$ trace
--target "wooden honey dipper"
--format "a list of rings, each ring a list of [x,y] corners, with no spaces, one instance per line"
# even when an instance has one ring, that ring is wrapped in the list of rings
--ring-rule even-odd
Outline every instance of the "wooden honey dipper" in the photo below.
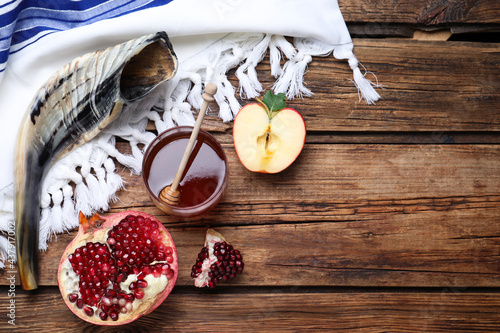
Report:
[[[217,86],[213,83],[208,83],[205,88],[205,92],[202,95],[204,101],[200,109],[197,120],[194,126],[184,154],[182,158],[174,180],[170,186],[166,186],[159,194],[159,199],[168,204],[174,206],[178,205],[180,198],[180,192],[178,187],[195,143],[205,115],[209,102],[215,101],[213,96],[217,93]]]

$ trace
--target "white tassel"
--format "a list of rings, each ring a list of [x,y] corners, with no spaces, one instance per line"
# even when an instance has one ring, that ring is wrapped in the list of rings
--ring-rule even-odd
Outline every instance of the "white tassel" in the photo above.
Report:
[[[47,242],[49,238],[51,232],[50,209],[50,205],[51,199],[49,193],[43,191],[42,195],[41,200],[40,206],[41,204],[41,216],[39,224],[39,249],[45,251],[48,247]]]
[[[217,93],[214,97],[216,101],[220,107],[219,113],[219,117],[224,121],[231,121],[237,113],[242,107],[234,96],[234,88],[228,80],[226,76],[223,76],[221,84],[219,85]]]
[[[116,197],[115,193],[123,188],[123,179],[119,175],[115,173],[115,164],[111,158],[107,158],[104,163],[104,167],[106,171],[106,183],[108,187],[109,191],[107,200],[111,202],[112,201],[116,201]]]
[[[271,39],[270,46],[270,56],[271,74],[276,78],[282,74],[283,70],[281,67],[281,53],[283,53],[284,57],[288,59],[292,59],[296,54],[297,52],[293,44],[287,41],[286,37],[279,35],[273,35]]]
[[[171,109],[167,109],[169,110],[165,110],[162,118],[164,123],[165,123],[165,128],[164,130],[171,128],[175,126],[175,124],[172,118],[172,114]]]
[[[193,108],[198,110],[200,109],[203,102],[202,93],[203,88],[202,85],[202,78],[200,74],[195,73],[190,76],[190,80],[192,81],[193,85],[189,94],[188,95],[187,99],[189,103],[190,104],[191,104]]]
[[[52,235],[63,232],[64,230],[62,222],[63,222],[62,215],[62,210],[63,194],[61,189],[57,189],[51,192],[51,196],[53,204],[50,211],[50,228],[49,241]]]
[[[262,60],[266,54],[270,44],[272,36],[268,34],[254,47],[245,54],[246,59],[245,63],[238,68],[235,74],[240,82],[240,96],[248,98],[253,98],[260,95],[262,88],[257,76],[256,67]]]
[[[273,86],[275,92],[280,93],[284,93],[289,100],[296,97],[311,96],[312,92],[304,86],[304,75],[306,71],[308,63],[312,62],[312,57],[307,54],[297,53],[297,55],[292,59],[285,63],[282,74]]]
[[[78,215],[75,209],[75,204],[72,198],[73,194],[73,188],[68,184],[63,187],[62,191],[63,195],[62,212],[62,225],[63,231],[67,231],[72,229],[78,227],[79,223],[78,220]]]
[[[357,59],[352,51],[352,44],[348,44],[341,47],[336,48],[334,51],[334,57],[338,59],[347,59],[350,67],[353,71],[354,82],[360,94],[360,100],[364,98],[367,104],[375,104],[376,101],[380,99],[380,95],[375,91],[374,87],[381,87],[377,84],[374,84],[364,76],[367,74],[362,74],[359,68],[359,64]]]

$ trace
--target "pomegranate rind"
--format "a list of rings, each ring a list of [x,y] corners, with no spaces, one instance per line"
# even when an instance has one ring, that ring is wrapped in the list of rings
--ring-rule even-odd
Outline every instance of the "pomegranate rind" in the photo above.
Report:
[[[176,248],[172,237],[168,231],[157,218],[151,215],[138,211],[125,211],[106,216],[100,216],[96,214],[88,221],[80,212],[80,226],[77,234],[64,251],[60,261],[57,274],[59,290],[65,303],[68,307],[76,316],[85,321],[96,325],[107,326],[114,326],[123,325],[134,321],[144,315],[148,314],[161,305],[171,292],[178,278],[178,260]],[[97,315],[87,316],[82,309],[77,308],[75,304],[70,302],[68,297],[69,293],[64,287],[64,265],[69,262],[68,256],[72,253],[79,247],[89,242],[97,242],[106,243],[106,238],[108,230],[130,215],[139,216],[150,219],[158,224],[160,233],[163,234],[164,244],[172,248],[172,254],[173,262],[169,264],[174,273],[173,277],[171,277],[165,287],[152,298],[145,298],[135,304],[134,310],[125,314],[120,313],[118,320],[114,321],[110,319],[103,321]]]
[[[211,243],[212,245],[218,242],[226,242],[229,244],[226,240],[221,234],[216,231],[212,229],[208,229],[206,233],[205,242],[205,246],[207,246]]]

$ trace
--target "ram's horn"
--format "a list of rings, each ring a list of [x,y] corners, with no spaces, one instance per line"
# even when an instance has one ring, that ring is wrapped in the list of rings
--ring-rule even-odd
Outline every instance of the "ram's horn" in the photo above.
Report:
[[[178,65],[177,58],[166,33],[160,32],[144,36],[107,49],[87,54],[77,58],[54,74],[37,93],[29,107],[19,130],[17,141],[17,153],[15,177],[15,210],[17,258],[22,287],[28,290],[37,288],[37,257],[38,247],[41,186],[47,171],[55,160],[96,136],[105,127],[117,117],[125,106],[143,97],[158,85],[174,76]]]

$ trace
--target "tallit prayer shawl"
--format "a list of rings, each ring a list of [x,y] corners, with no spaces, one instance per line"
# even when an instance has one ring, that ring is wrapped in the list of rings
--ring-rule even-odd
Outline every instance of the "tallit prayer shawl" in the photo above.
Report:
[[[159,133],[176,125],[194,125],[193,109],[199,109],[202,103],[201,95],[205,83],[214,82],[219,88],[215,97],[220,109],[219,116],[223,121],[231,121],[242,106],[234,94],[238,91],[242,99],[249,99],[260,95],[264,90],[258,79],[255,68],[268,51],[270,55],[270,72],[276,79],[272,89],[275,93],[284,92],[288,99],[313,95],[302,78],[314,56],[327,56],[331,54],[338,59],[345,59],[353,72],[353,89],[358,89],[361,98],[370,104],[380,99],[372,83],[359,68],[358,61],[353,53],[353,44],[336,0],[311,0],[307,2],[295,0],[98,0],[55,0],[49,1],[27,0],[12,0],[0,4],[0,93],[1,155],[3,160],[0,164],[0,268],[5,263],[9,241],[6,236],[13,231],[14,215],[13,187],[14,147],[20,122],[36,91],[53,73],[76,57],[158,31],[166,31],[181,62],[176,76],[134,107],[134,111],[123,114],[95,138],[54,164],[46,176],[42,190],[39,248],[45,250],[52,236],[77,227],[79,210],[87,215],[108,209],[109,203],[116,199],[115,193],[124,186],[122,179],[115,171],[116,160],[138,175],[141,171],[143,148],[154,138],[154,134],[145,130],[148,121],[153,121]],[[132,155],[121,154],[114,146],[117,136],[129,142],[132,149]],[[239,87],[232,87],[225,74],[234,67]],[[294,37],[290,43],[285,37]]]

